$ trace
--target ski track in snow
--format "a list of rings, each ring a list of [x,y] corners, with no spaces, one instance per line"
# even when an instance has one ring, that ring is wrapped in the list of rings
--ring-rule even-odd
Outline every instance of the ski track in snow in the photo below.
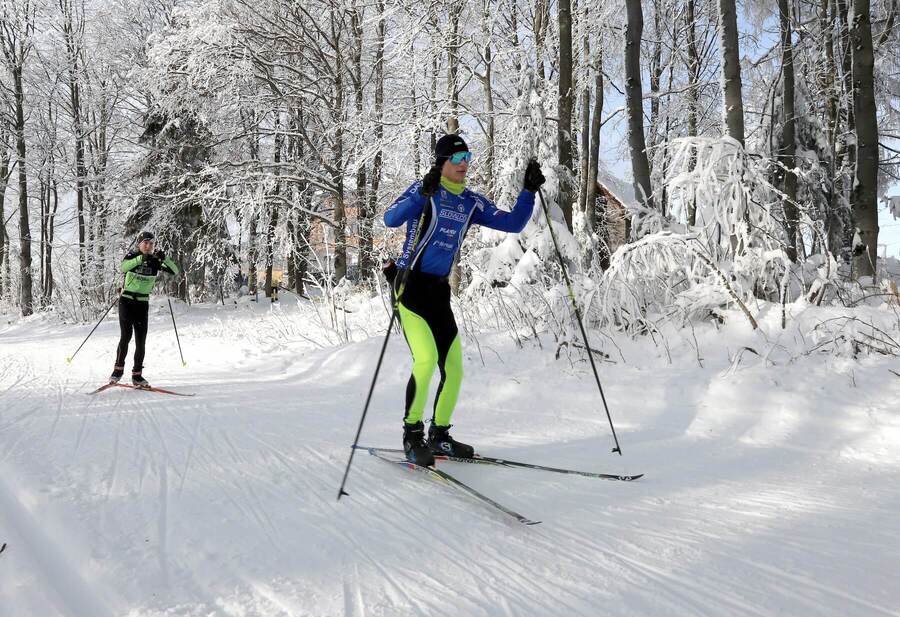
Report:
[[[0,540],[0,604],[3,616],[359,616],[431,615],[452,612],[471,616],[900,615],[896,574],[900,569],[900,388],[876,375],[900,368],[895,360],[848,367],[833,359],[766,370],[728,370],[726,361],[703,370],[684,363],[651,370],[604,364],[604,384],[625,456],[608,455],[612,438],[586,367],[551,361],[543,352],[516,350],[500,336],[490,345],[505,352],[483,366],[471,344],[455,434],[481,445],[482,452],[515,459],[611,472],[647,474],[641,481],[627,483],[457,463],[442,467],[473,487],[544,524],[522,527],[448,486],[357,452],[345,499],[334,500],[380,342],[376,339],[320,350],[302,343],[263,350],[224,335],[230,325],[246,333],[256,314],[225,322],[201,307],[178,327],[193,370],[182,368],[162,314],[151,322],[147,373],[155,383],[198,395],[188,399],[121,389],[86,396],[103,378],[119,331],[113,322],[104,323],[70,368],[59,360],[84,337],[84,328],[25,328],[0,334]],[[409,365],[402,341],[392,342],[361,442],[395,447],[399,441],[398,413]]]

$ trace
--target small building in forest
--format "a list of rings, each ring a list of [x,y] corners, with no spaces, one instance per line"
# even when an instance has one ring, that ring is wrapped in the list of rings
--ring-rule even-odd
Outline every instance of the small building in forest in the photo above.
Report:
[[[604,216],[609,232],[609,245],[610,253],[614,252],[618,247],[626,243],[628,235],[629,219],[627,208],[623,200],[605,183],[598,181],[597,186],[598,191],[596,208],[598,216]]]

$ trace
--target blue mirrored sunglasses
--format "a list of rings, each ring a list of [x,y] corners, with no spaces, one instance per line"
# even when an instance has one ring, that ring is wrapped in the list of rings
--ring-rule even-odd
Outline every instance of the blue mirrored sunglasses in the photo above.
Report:
[[[457,152],[450,156],[449,161],[454,164],[459,164],[464,161],[469,162],[472,158],[471,152],[467,151],[463,151],[461,152]]]

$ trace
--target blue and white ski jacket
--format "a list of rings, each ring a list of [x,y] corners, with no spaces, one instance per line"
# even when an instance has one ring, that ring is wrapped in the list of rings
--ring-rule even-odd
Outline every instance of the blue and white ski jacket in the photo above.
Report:
[[[438,276],[447,276],[470,225],[480,225],[505,232],[520,233],[531,217],[535,201],[535,193],[522,189],[511,212],[498,209],[487,197],[466,188],[458,196],[441,186],[430,201],[419,193],[422,181],[416,181],[384,212],[384,221],[387,227],[398,227],[407,222],[407,231],[402,254],[397,263],[400,269],[409,268]],[[422,223],[424,229],[413,255],[412,247],[421,215],[427,207]]]

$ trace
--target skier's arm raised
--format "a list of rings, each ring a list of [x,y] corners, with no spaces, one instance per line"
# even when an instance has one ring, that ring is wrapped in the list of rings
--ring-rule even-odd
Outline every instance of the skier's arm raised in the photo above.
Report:
[[[160,250],[153,254],[159,262],[161,269],[173,275],[177,275],[179,273],[179,269],[176,263],[171,258],[166,256],[164,252]]]
[[[397,227],[411,220],[417,219],[421,214],[430,197],[436,192],[440,182],[441,172],[439,167],[435,166],[431,168],[422,180],[414,183],[385,211],[384,220],[387,227]]]
[[[144,261],[144,255],[137,251],[132,251],[126,255],[120,266],[121,273],[126,273],[138,267]]]
[[[535,194],[545,180],[537,161],[531,160],[526,170],[523,189],[520,193],[512,210],[508,212],[499,209],[492,203],[488,201],[483,208],[476,210],[473,219],[473,223],[501,231],[513,233],[520,233],[527,224],[531,216],[535,201]]]

